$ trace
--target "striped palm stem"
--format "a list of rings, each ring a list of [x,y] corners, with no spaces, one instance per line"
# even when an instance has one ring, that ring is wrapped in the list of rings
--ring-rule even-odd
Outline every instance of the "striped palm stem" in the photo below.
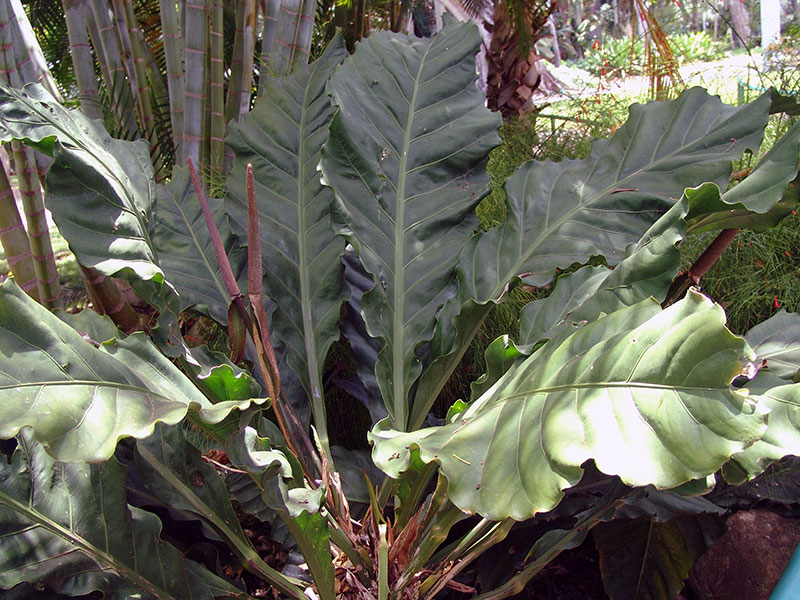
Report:
[[[33,260],[33,267],[36,277],[40,302],[49,308],[60,304],[60,285],[50,238],[37,162],[32,149],[17,142],[11,142],[10,146],[19,194],[26,220],[28,241]],[[27,18],[11,13],[16,4],[0,2],[0,71],[6,74],[7,81],[12,87],[21,88],[25,82],[20,72],[20,65],[24,66],[28,75],[35,81],[48,81],[49,72],[45,70],[39,73],[34,73],[37,65],[31,57],[35,56],[24,40],[24,27],[19,27],[20,22],[27,23]],[[17,8],[22,11],[21,3]]]
[[[316,0],[282,0],[278,18],[277,33],[276,33],[273,71],[280,75],[288,74],[300,61],[307,62],[309,56],[309,52],[316,8]]]
[[[161,26],[164,48],[167,85],[170,109],[170,116],[176,164],[181,165],[185,163],[183,144],[184,108],[184,87],[183,56],[179,24],[178,5],[174,0],[159,0]]]
[[[8,17],[11,22],[11,30],[13,34],[14,51],[16,58],[16,67],[24,83],[37,82],[41,84],[57,99],[61,100],[59,91],[50,73],[34,32],[20,0],[8,0]]]
[[[205,117],[206,89],[207,22],[206,17],[206,2],[202,0],[184,0],[183,10],[184,20],[184,83],[185,83],[183,136],[184,158],[198,164],[205,164],[201,159],[201,144]]]
[[[227,99],[226,106],[225,122],[228,123],[233,120],[239,121],[249,110],[253,79],[253,73],[255,38],[256,4],[255,0],[240,0],[237,5],[236,26]]]
[[[276,75],[272,62],[278,23],[278,18],[281,4],[281,0],[262,0],[262,10],[264,14],[262,37],[262,43],[259,68],[259,81],[257,94],[259,97],[263,95],[265,91],[269,77]]]
[[[84,0],[62,0],[70,47],[70,53],[79,94],[79,99],[83,113],[91,119],[103,119],[103,114],[94,68],[94,63],[91,46],[89,40],[84,10],[85,4]]]
[[[35,300],[39,301],[39,290],[28,238],[17,204],[13,189],[8,176],[8,160],[3,160],[0,166],[0,239],[10,271],[18,285]]]
[[[128,73],[128,79],[134,87],[133,94],[136,99],[136,111],[139,117],[139,128],[144,134],[150,144],[150,153],[156,173],[160,172],[164,161],[164,154],[160,148],[159,132],[156,123],[153,101],[155,94],[151,82],[153,78],[148,71],[148,65],[151,64],[152,55],[145,43],[141,28],[134,12],[132,0],[113,0],[114,13],[119,15],[117,22],[118,31],[120,38],[125,41],[130,57],[126,63],[132,71]]]
[[[224,166],[225,112],[224,77],[224,47],[223,14],[222,0],[210,0],[210,25],[209,29],[210,43],[209,63],[210,75],[208,82],[210,99],[209,106],[209,160],[208,164],[209,172],[212,176],[218,176],[222,174]]]
[[[10,143],[19,193],[25,216],[30,249],[33,256],[33,265],[39,291],[39,300],[45,307],[56,307],[60,305],[60,283],[52,248],[44,203],[43,192],[39,177],[39,171],[31,148],[25,146],[18,142]]]
[[[93,26],[88,27],[98,60],[102,66],[101,71],[106,78],[105,87],[109,91],[111,108],[121,133],[130,139],[138,136],[139,131],[135,116],[135,101],[132,95],[130,87],[127,82],[127,72],[121,58],[121,51],[115,27],[110,15],[108,6],[105,0],[88,0],[91,8],[91,16],[87,14]]]

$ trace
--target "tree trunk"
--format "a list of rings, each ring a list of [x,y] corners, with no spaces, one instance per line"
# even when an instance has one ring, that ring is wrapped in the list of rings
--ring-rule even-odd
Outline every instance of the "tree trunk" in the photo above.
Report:
[[[732,34],[735,45],[740,45],[745,47],[749,45],[751,36],[750,17],[749,11],[747,6],[743,0],[728,0],[728,4],[731,15],[731,22],[733,27]]]
[[[195,165],[201,165],[201,143],[203,139],[203,129],[206,98],[206,84],[207,80],[206,59],[208,45],[207,36],[208,30],[206,4],[205,0],[185,0],[183,13],[185,26],[184,47],[185,75],[184,122],[183,126],[185,159],[193,161]]]
[[[103,119],[103,113],[95,74],[93,57],[86,26],[85,4],[83,0],[62,0],[70,45],[70,52],[82,110],[85,115],[92,119]]]
[[[549,10],[521,16],[519,25],[528,28],[527,34],[531,42],[531,48],[526,51],[520,48],[520,32],[512,24],[506,4],[506,0],[499,0],[495,5],[494,20],[490,45],[487,54],[488,69],[487,76],[487,104],[490,109],[498,111],[507,119],[519,114],[529,107],[529,101],[535,89],[540,85],[542,77],[534,66],[539,58],[533,49],[533,43],[539,38],[549,16]],[[522,10],[521,3],[514,8]]]
[[[29,295],[36,300],[40,300],[39,290],[28,238],[17,204],[13,189],[8,175],[11,171],[7,160],[2,160],[0,166],[0,239],[9,268],[17,284]]]
[[[183,141],[184,111],[184,89],[183,56],[180,31],[179,17],[175,0],[159,0],[161,25],[164,49],[167,85],[170,108],[170,117],[175,155],[175,163],[181,165],[185,164],[185,154]]]

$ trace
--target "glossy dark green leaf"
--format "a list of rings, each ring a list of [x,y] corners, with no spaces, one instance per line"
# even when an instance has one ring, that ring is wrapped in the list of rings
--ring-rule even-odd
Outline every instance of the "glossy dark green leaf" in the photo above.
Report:
[[[203,460],[199,450],[188,442],[180,428],[157,426],[154,435],[136,443],[135,462],[140,478],[152,495],[170,508],[194,515],[215,532],[250,570],[270,583],[287,595],[300,596],[299,582],[288,579],[263,561],[244,534],[221,477],[215,468]]]
[[[154,514],[126,505],[125,469],[114,459],[98,465],[55,462],[30,436],[23,435],[11,465],[0,460],[0,527],[4,541],[3,551],[0,555],[0,587],[8,588],[24,581],[74,595],[85,594],[95,590],[103,591],[105,599],[121,600],[134,597],[152,599],[175,599],[250,598],[226,581],[217,577],[200,565],[184,558],[179,551],[160,539],[161,523]]]
[[[431,339],[438,308],[455,293],[454,266],[465,241],[478,224],[473,210],[484,192],[488,178],[485,171],[486,154],[498,141],[499,116],[488,111],[477,87],[474,58],[481,41],[475,26],[450,23],[435,38],[423,39],[387,32],[377,32],[359,44],[354,55],[347,59],[331,78],[329,89],[339,109],[331,124],[330,137],[323,150],[322,169],[324,181],[335,189],[334,219],[336,228],[355,247],[374,282],[374,288],[363,296],[361,307],[369,333],[383,342],[375,369],[385,405],[397,426],[403,430],[409,425],[408,401],[410,389],[422,370],[416,354],[419,345]]]
[[[338,323],[341,305],[346,298],[340,257],[344,250],[343,240],[332,232],[330,220],[331,189],[322,185],[318,168],[321,148],[328,136],[328,129],[334,110],[325,91],[327,82],[335,68],[347,55],[343,39],[337,36],[318,60],[309,65],[298,65],[291,75],[272,79],[266,91],[240,125],[232,123],[227,143],[237,155],[227,181],[230,194],[227,209],[241,235],[247,230],[247,204],[245,184],[246,164],[252,163],[258,206],[265,292],[277,305],[270,319],[276,340],[285,345],[288,364],[297,375],[312,406],[317,427],[327,447],[327,432],[323,402],[322,369],[329,347],[339,336]]]
[[[54,457],[66,461],[100,461],[112,456],[119,438],[130,436],[140,438],[150,436],[157,421],[175,425],[191,411],[202,421],[213,424],[222,420],[235,409],[244,410],[251,405],[250,399],[212,404],[142,333],[105,339],[102,344],[86,340],[81,334],[31,299],[10,280],[0,286],[0,395],[4,408],[0,438],[14,437],[22,427],[31,426],[35,437]],[[101,331],[108,328],[109,321],[90,311],[84,317],[99,322],[90,329]]]
[[[630,254],[611,271],[603,267],[585,267],[575,272],[559,277],[553,291],[547,298],[533,301],[523,308],[520,315],[519,345],[531,345],[553,336],[558,327],[570,324],[577,325],[597,319],[602,314],[607,314],[650,297],[663,300],[680,264],[680,253],[677,246],[683,239],[686,228],[684,220],[688,207],[688,200],[684,197],[651,227],[637,244],[630,249]]]
[[[507,334],[494,340],[487,348],[484,354],[486,363],[486,373],[472,383],[470,387],[472,400],[478,398],[500,379],[516,361],[521,360],[525,356]]]
[[[28,85],[21,91],[0,86],[0,141],[15,139],[34,142],[53,138],[52,152],[55,160],[47,175],[46,201],[60,232],[68,241],[79,262],[102,273],[126,278],[141,297],[159,309],[164,339],[177,325],[177,295],[165,278],[157,260],[150,236],[150,217],[155,203],[156,191],[147,143],[143,141],[131,142],[111,138],[99,122],[88,119],[80,111],[65,109],[39,85]]]
[[[405,434],[390,430],[384,421],[372,431],[374,461],[393,477],[408,468],[411,451],[418,447],[423,462],[437,461],[448,480],[450,499],[463,510],[496,519],[510,517],[520,520],[553,508],[563,496],[562,490],[579,482],[583,463],[592,458],[601,472],[618,475],[627,485],[647,485],[668,488],[709,476],[734,454],[758,439],[765,429],[765,418],[745,395],[731,392],[728,383],[739,373],[746,343],[724,328],[724,311],[701,295],[694,293],[663,311],[654,299],[618,310],[574,331],[564,330],[532,356],[504,376],[452,423]]]
[[[631,105],[629,119],[611,139],[595,141],[587,159],[555,162],[528,162],[521,167],[503,184],[507,197],[507,219],[502,225],[477,235],[463,253],[458,267],[471,296],[481,303],[499,299],[509,280],[518,276],[535,286],[552,281],[556,267],[565,267],[574,262],[586,262],[591,255],[602,254],[612,266],[622,261],[628,244],[637,242],[641,235],[680,198],[685,188],[711,182],[724,187],[731,172],[731,162],[745,150],[758,148],[768,116],[769,100],[767,94],[749,105],[737,107],[726,106],[700,88],[691,88],[674,101]]]
[[[323,600],[335,600],[334,566],[332,558],[327,519],[320,511],[311,513],[302,511],[297,517],[284,520],[300,549],[313,579],[316,591]]]
[[[169,183],[158,187],[156,210],[151,216],[151,240],[159,265],[180,296],[180,310],[192,307],[208,314],[219,323],[226,323],[228,306],[231,300],[223,281],[212,245],[207,225],[189,176],[188,167],[174,169]],[[222,213],[223,201],[215,198],[207,198],[235,276],[239,280],[243,275],[246,263],[246,254],[231,231],[226,218]]]

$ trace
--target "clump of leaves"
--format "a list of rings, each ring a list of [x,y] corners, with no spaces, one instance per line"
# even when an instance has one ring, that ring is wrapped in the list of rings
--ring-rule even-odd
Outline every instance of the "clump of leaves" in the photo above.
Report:
[[[252,577],[297,600],[312,592],[320,598],[434,598],[446,588],[475,593],[467,574],[480,556],[510,540],[527,558],[495,577],[477,598],[498,600],[519,593],[559,552],[582,542],[592,528],[607,524],[616,540],[632,519],[719,512],[713,502],[693,497],[713,489],[716,474],[747,479],[787,454],[800,454],[800,388],[795,384],[797,320],[783,313],[741,339],[726,329],[724,310],[699,292],[673,293],[686,231],[770,226],[796,202],[784,196],[800,164],[800,127],[791,129],[740,185],[725,192],[733,159],[761,141],[771,104],[768,94],[748,106],[727,106],[696,87],[670,102],[631,106],[628,122],[580,160],[523,162],[505,181],[505,219],[483,230],[474,211],[488,191],[487,161],[500,121],[477,90],[474,56],[482,42],[474,26],[449,23],[436,38],[424,40],[386,32],[371,35],[349,56],[338,37],[317,61],[277,80],[227,139],[236,156],[224,200],[210,198],[185,170],[176,170],[168,185],[155,185],[145,145],[112,140],[99,125],[61,107],[39,87],[0,91],[0,140],[20,139],[55,157],[47,179],[55,219],[79,261],[105,275],[125,278],[159,316],[149,333],[122,334],[110,320],[87,311],[74,315],[48,312],[10,282],[0,285],[1,438],[15,438],[18,446],[9,464],[0,464],[0,518],[9,550],[0,556],[0,587],[24,594],[32,586],[57,594],[139,595],[150,598],[249,598],[255,590],[161,537],[162,519],[200,520],[204,540],[223,544]],[[370,412],[372,455],[330,447],[324,361],[338,338],[347,339],[354,357],[354,391]],[[488,344],[485,372],[440,421],[430,411],[496,304],[523,299],[511,290],[549,286],[553,291],[521,308],[517,342],[504,335]],[[228,325],[231,359],[243,353],[258,367],[256,374],[204,346],[190,348],[181,334],[179,314],[191,306]],[[297,545],[303,570],[280,572],[267,563],[240,521],[233,503]],[[656,566],[669,593],[677,593],[691,557]],[[649,547],[607,569],[650,577]],[[636,578],[613,579],[617,598],[635,597]],[[668,522],[653,543],[677,541],[684,530]],[[744,389],[730,387],[745,363],[754,380]],[[185,430],[199,432],[216,447],[196,446]],[[564,272],[599,255],[602,263]],[[773,367],[758,369],[767,355]]]

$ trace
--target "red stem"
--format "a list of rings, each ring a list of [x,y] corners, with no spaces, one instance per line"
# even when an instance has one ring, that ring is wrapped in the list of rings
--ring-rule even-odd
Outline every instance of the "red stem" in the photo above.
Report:
[[[698,284],[700,280],[718,260],[726,249],[731,243],[740,230],[739,228],[724,229],[694,263],[689,270],[687,274],[694,283]]]

